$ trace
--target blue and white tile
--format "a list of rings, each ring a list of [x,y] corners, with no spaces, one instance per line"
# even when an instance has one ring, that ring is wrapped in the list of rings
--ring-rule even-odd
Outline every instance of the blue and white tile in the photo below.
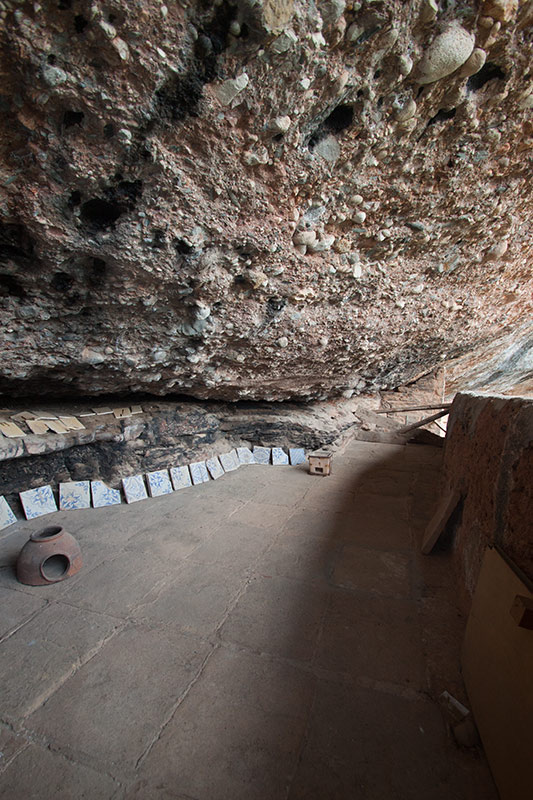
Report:
[[[171,483],[168,470],[157,470],[159,471],[149,472],[146,476],[148,481],[148,485],[151,497],[155,497],[170,494],[174,491]]]
[[[0,530],[5,528],[17,521],[16,517],[8,503],[6,499],[2,495],[0,498]]]
[[[272,465],[289,465],[289,460],[287,455],[283,449],[279,447],[272,447]]]
[[[254,446],[253,450],[253,454],[256,464],[270,464],[271,448],[264,447],[260,446]]]
[[[191,475],[193,484],[196,485],[209,481],[209,475],[204,461],[200,462],[194,462],[189,465]]]
[[[289,451],[290,465],[296,465],[305,464],[306,462],[305,450],[302,448],[290,448]]]
[[[218,456],[223,467],[225,472],[233,471],[239,468],[240,464],[235,449],[227,453]]]
[[[244,447],[239,447],[236,449],[238,460],[241,465],[254,464],[255,462],[254,456],[250,448]]]
[[[60,483],[59,488],[59,506],[61,510],[70,510],[90,508],[91,504],[90,499],[90,486],[89,481],[72,482]]]
[[[120,490],[111,488],[101,481],[96,480],[91,482],[91,490],[93,506],[96,508],[109,506],[122,503]]]
[[[214,457],[206,460],[206,466],[209,473],[214,480],[218,479],[224,475],[224,470],[218,458]]]
[[[190,487],[192,484],[191,477],[188,466],[179,466],[170,468],[170,474],[174,490],[178,490],[182,488]]]
[[[136,475],[122,479],[122,484],[127,503],[131,503],[146,499],[148,497],[144,480],[142,475]]]
[[[53,492],[50,486],[42,486],[37,488],[25,491],[19,494],[23,507],[25,515],[28,520],[36,518],[57,511],[57,507]]]

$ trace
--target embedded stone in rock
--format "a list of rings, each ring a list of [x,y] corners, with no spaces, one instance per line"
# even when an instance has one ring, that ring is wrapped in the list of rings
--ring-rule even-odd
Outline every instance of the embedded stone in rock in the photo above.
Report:
[[[454,23],[445,31],[435,38],[424,54],[417,67],[417,82],[422,85],[434,82],[449,75],[465,63],[472,53],[475,42],[475,37],[464,29],[460,24]]]
[[[280,33],[292,18],[294,11],[294,0],[262,0],[258,5],[260,10],[264,27],[270,33]],[[250,5],[254,5],[252,2]]]
[[[246,88],[249,82],[248,74],[244,73],[235,78],[224,81],[221,85],[213,86],[212,90],[222,105],[229,105],[234,100],[236,96]]]
[[[476,48],[460,70],[460,77],[469,77],[479,72],[486,62],[487,54],[482,48]]]

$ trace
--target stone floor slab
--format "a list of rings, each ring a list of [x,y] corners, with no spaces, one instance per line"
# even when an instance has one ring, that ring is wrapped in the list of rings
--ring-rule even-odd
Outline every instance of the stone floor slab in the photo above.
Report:
[[[364,548],[352,543],[344,543],[336,553],[332,567],[332,583],[342,588],[375,593],[394,599],[410,598],[413,594],[411,562],[411,556],[403,553]]]
[[[332,593],[325,619],[316,659],[317,666],[332,672],[349,676],[354,681],[360,680],[402,686],[419,691],[425,687],[425,676],[421,637],[416,604],[405,600],[398,600],[365,593],[349,593],[340,591]]]
[[[135,616],[139,619],[145,619],[174,625],[181,630],[203,636],[210,636],[223,621],[232,603],[243,589],[246,583],[246,575],[242,570],[231,568],[226,565],[222,568],[215,564],[197,563],[188,558],[184,566],[174,578],[146,595],[141,605],[136,609]]]
[[[46,738],[52,745],[71,757],[76,754],[91,758],[114,773],[118,770],[133,770],[137,761],[162,729],[182,694],[197,675],[205,658],[212,646],[170,628],[149,627],[136,624],[128,626],[107,643],[90,662],[83,666],[39,709],[27,721],[28,729]]]
[[[0,651],[0,673],[3,677],[0,687],[0,709],[5,721],[20,721],[47,699],[70,675],[99,650],[103,643],[114,634],[120,625],[119,621],[103,615],[77,609],[54,602],[1,644]]]
[[[42,747],[31,745],[15,758],[0,779],[0,793],[6,798],[25,800],[75,800],[112,800],[120,785],[109,776],[98,772],[82,764],[70,762],[59,754]]]
[[[319,635],[322,619],[327,603],[327,588],[302,582],[279,577],[258,576],[253,578],[229,616],[220,633],[223,640],[247,647],[257,652],[264,652],[307,663],[312,660]]]
[[[45,606],[47,601],[44,597],[33,596],[23,592],[19,592],[4,588],[0,588],[0,607],[1,611],[0,620],[0,639],[4,636],[21,625],[24,621],[28,619]]]
[[[451,768],[448,759],[444,723],[436,706],[422,698],[409,700],[386,693],[359,689],[320,682],[308,737],[289,795],[289,800],[412,800],[449,800],[456,795],[450,792]]]
[[[222,648],[208,662],[201,681],[197,683],[179,708],[141,767],[141,777],[156,782],[158,787],[201,800],[275,800],[285,797],[288,785],[295,768],[312,701],[315,681],[312,676],[289,665],[277,663],[263,656]]]

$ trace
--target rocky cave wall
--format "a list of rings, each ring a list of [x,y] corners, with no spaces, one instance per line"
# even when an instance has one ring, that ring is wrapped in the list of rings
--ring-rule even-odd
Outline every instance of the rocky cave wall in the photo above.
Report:
[[[0,285],[2,354],[0,392],[7,395],[75,395],[120,392],[177,393],[210,399],[310,399],[397,386],[470,351],[483,363],[484,347],[511,338],[531,376],[532,236],[527,212],[531,196],[533,3],[514,0],[379,2],[252,0],[177,3],[170,0],[60,0],[37,2],[0,1],[2,40],[0,143]]]

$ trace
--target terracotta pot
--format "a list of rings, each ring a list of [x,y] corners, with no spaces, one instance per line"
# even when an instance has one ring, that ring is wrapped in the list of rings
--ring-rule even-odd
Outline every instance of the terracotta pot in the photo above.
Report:
[[[30,538],[19,553],[16,566],[18,582],[29,585],[44,585],[59,582],[77,573],[82,567],[81,550],[75,538],[58,525],[47,527],[31,534]]]

